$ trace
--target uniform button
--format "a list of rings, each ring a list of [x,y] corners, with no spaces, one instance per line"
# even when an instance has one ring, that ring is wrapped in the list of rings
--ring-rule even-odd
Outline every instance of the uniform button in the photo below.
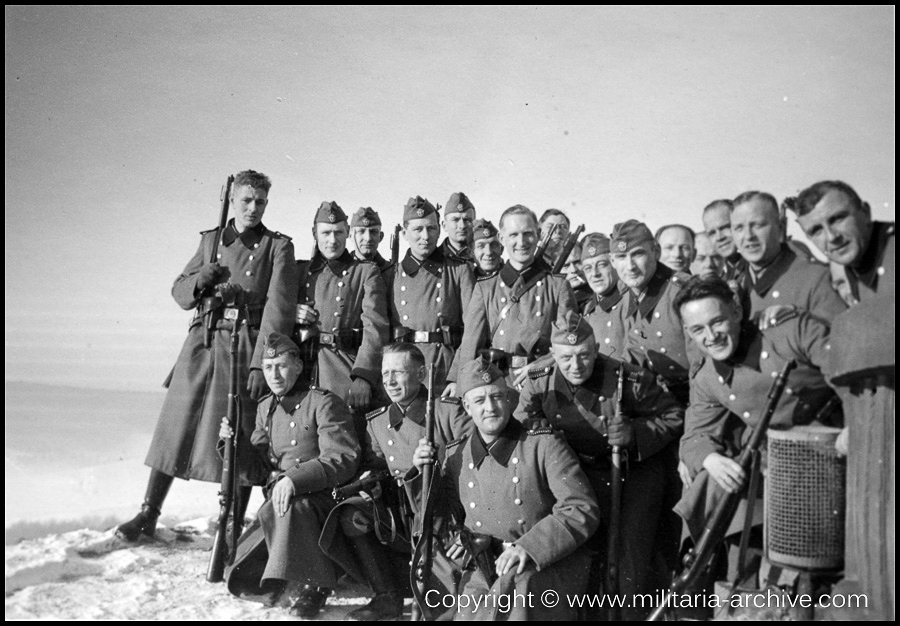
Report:
[[[724,384],[725,381],[724,378],[725,377],[719,376],[718,379],[719,382],[723,384]]]
[[[506,319],[507,315],[506,311],[501,314],[501,319]]]
[[[518,498],[517,497],[514,501],[514,502],[516,505],[520,505],[522,504],[522,500]]]
[[[295,406],[295,410],[300,408],[300,404],[299,403]]]
[[[518,521],[517,519],[517,524],[522,525],[524,525],[526,520],[520,519]]]
[[[538,287],[542,286],[542,281],[538,280],[540,281],[537,281],[536,286]]]
[[[265,428],[266,433],[267,432],[269,431],[269,427],[267,425]]]
[[[608,327],[611,327],[612,326],[612,322],[610,321],[608,321],[607,324]]]
[[[310,283],[307,282],[305,286],[308,288],[310,287]]]
[[[395,460],[395,457],[393,456],[389,456],[388,459],[391,463],[392,462]]]
[[[750,412],[744,412],[743,415],[744,419],[750,419],[751,415]]]
[[[731,394],[729,397],[730,402],[731,401],[735,401],[736,400],[736,396],[735,394]]]
[[[290,427],[293,428],[296,426],[295,422],[291,421],[293,422],[290,422]]]
[[[519,459],[516,457],[514,457],[511,459],[513,464],[517,464],[519,463]]]
[[[249,270],[245,272],[245,275],[249,277],[250,276],[252,276],[252,271],[249,271]]]
[[[655,312],[654,315],[655,318],[659,319],[661,316],[661,314],[659,312]]]
[[[665,354],[667,351],[667,349],[665,347],[661,347],[660,350],[661,353]]]
[[[393,440],[388,440],[388,442],[387,442],[389,446],[392,446],[394,444]]]
[[[793,391],[791,388],[786,388],[785,391],[788,395],[793,395],[794,392]]]
[[[395,469],[394,472],[395,475],[399,475],[400,474],[400,470],[399,469]]]
[[[640,330],[639,329],[635,329],[633,330],[634,334],[640,334]]]
[[[272,457],[271,460],[272,463],[277,463],[277,459],[274,457]]]
[[[254,249],[257,249],[259,246],[258,242],[257,244],[256,242],[253,246]]]
[[[537,311],[536,314],[537,317],[539,317],[543,314],[542,313],[541,311]]]
[[[249,260],[254,260],[254,255],[249,255]]]
[[[439,296],[437,297],[436,298],[436,302],[441,302],[442,298]]]
[[[436,286],[437,288],[441,288],[442,286],[442,284],[441,283],[437,283]]]
[[[772,295],[774,299],[775,298],[778,298],[780,295],[781,294],[777,291],[773,291]]]
[[[344,285],[344,283],[342,282],[338,282],[337,285],[339,287],[343,287]]]
[[[408,303],[404,300],[401,300],[400,304],[403,306],[404,306]]]
[[[294,446],[296,445],[296,440],[291,440],[291,445]]]
[[[774,371],[771,373],[771,377],[773,378],[777,378],[778,374],[778,372]]]
[[[506,298],[505,297],[501,297],[500,303],[501,301],[501,303],[505,303],[506,302]]]
[[[656,336],[658,337],[662,337],[662,333],[661,331],[657,331]]]
[[[518,476],[514,476],[512,479],[512,482],[516,484],[519,482],[519,478]]]
[[[561,419],[562,417],[562,415],[561,414],[557,414],[556,417],[557,419]]]
[[[767,359],[769,355],[768,356],[768,352],[764,351],[760,355],[762,359]]]
[[[337,311],[333,313],[334,318],[339,316],[339,311],[338,313]]]
[[[404,285],[400,287],[400,290],[404,292],[406,291],[406,286]]]
[[[541,299],[541,296],[537,295],[539,296],[535,296],[535,300],[538,301],[542,300]]]
[[[474,502],[470,502],[469,506],[472,510],[473,509],[476,507],[476,503]]]
[[[479,528],[482,527],[482,522],[478,521],[476,521],[475,524],[475,526]]]
[[[610,338],[605,338],[605,340],[604,340],[606,344],[609,344],[610,342]]]
[[[404,315],[403,318],[404,321],[407,321],[409,317],[407,316],[409,315]]]
[[[880,276],[884,275],[885,274],[885,270],[883,266],[877,268],[876,273]]]
[[[392,428],[391,424],[389,422],[386,429],[391,430]]]
[[[603,402],[605,399],[605,397],[601,395],[601,396],[598,397],[598,401]]]
[[[474,469],[474,463],[470,462],[468,465],[469,470]]]
[[[342,297],[338,296],[334,299],[339,302],[342,299],[340,298]]]
[[[221,258],[222,256],[222,254],[221,253],[217,253],[217,258]]]
[[[502,328],[499,332],[500,335],[504,335],[505,333],[505,332]]]
[[[825,349],[826,350],[831,350],[831,344],[829,343],[830,344],[826,344]]]
[[[401,272],[401,276],[403,277],[407,277],[406,276],[405,272]]]
[[[469,488],[474,488],[474,482],[469,482],[468,485]]]
[[[342,270],[342,275],[346,276],[348,272],[346,271],[348,270],[344,270],[343,272]]]

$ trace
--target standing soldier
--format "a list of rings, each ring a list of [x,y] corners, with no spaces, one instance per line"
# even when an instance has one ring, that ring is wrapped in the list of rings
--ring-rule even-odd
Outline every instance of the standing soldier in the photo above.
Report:
[[[357,250],[352,254],[358,261],[373,263],[381,274],[387,289],[387,294],[391,294],[394,262],[390,259],[385,259],[378,251],[378,246],[384,238],[383,226],[379,214],[369,207],[360,207],[351,218],[350,226],[351,234]],[[396,245],[391,239],[392,246]],[[393,258],[393,252],[389,255]]]
[[[472,252],[470,248],[473,234],[473,223],[475,219],[475,208],[467,196],[462,192],[456,192],[451,195],[444,210],[444,218],[440,224],[448,234],[441,246],[442,251],[446,257],[454,260],[472,262]]]
[[[712,202],[703,209],[702,220],[707,235],[723,259],[724,265],[722,277],[727,281],[737,279],[746,269],[746,262],[737,250],[733,239],[731,225],[731,214],[733,206],[732,201],[728,199],[721,199]]]
[[[543,260],[548,266],[552,268],[564,245],[570,229],[570,220],[562,210],[551,208],[545,211],[541,216],[539,222],[539,231],[544,232],[555,226],[556,228],[544,251]]]
[[[313,340],[318,343],[314,384],[345,398],[357,418],[360,431],[364,428],[363,416],[380,390],[380,372],[381,350],[388,340],[386,288],[380,273],[374,264],[357,261],[346,248],[346,240],[349,232],[346,215],[336,202],[323,202],[315,214],[313,232],[317,247],[312,261],[299,263],[299,292],[296,321],[299,331],[313,329]]]
[[[584,313],[585,309],[593,298],[593,292],[587,283],[586,277],[583,271],[581,260],[582,252],[582,243],[576,242],[560,271],[566,278],[573,291],[576,303],[577,309],[580,313]]]
[[[622,305],[623,294],[619,287],[618,276],[610,260],[610,244],[608,236],[598,233],[591,233],[583,240],[582,255],[582,268],[595,298],[585,307],[585,318],[593,330],[599,353],[619,359],[623,359],[625,334],[624,325],[624,309]]]
[[[653,571],[654,542],[662,516],[666,487],[666,460],[661,453],[671,444],[677,442],[683,428],[684,410],[674,398],[659,387],[653,375],[645,370],[598,354],[596,341],[590,326],[581,316],[571,313],[553,326],[551,351],[556,365],[531,374],[522,391],[515,417],[528,425],[535,419],[548,421],[551,427],[562,432],[579,457],[581,465],[597,494],[604,528],[610,526],[611,446],[619,446],[628,457],[628,472],[622,495],[620,526],[620,562],[612,564],[618,568],[618,592],[628,597],[653,591]],[[602,555],[606,550],[606,536],[597,536],[593,542]],[[640,609],[631,607],[622,617],[636,619],[644,617]],[[621,367],[622,378],[621,396],[618,385]]]
[[[500,219],[500,239],[506,250],[508,261],[496,275],[477,283],[470,304],[466,309],[465,331],[455,366],[473,360],[483,350],[490,349],[490,357],[512,383],[516,370],[521,369],[537,357],[548,354],[551,323],[559,316],[576,309],[573,293],[566,279],[559,275],[553,275],[543,260],[534,258],[539,231],[536,215],[529,209],[521,205],[516,205],[505,210]],[[455,385],[448,385],[449,394],[455,393]],[[451,380],[455,380],[455,370],[451,374]]]
[[[690,274],[690,267],[696,256],[696,241],[694,231],[680,223],[664,226],[657,230],[655,238],[659,245],[661,250],[660,262],[676,271]]]
[[[465,262],[449,258],[437,244],[440,231],[436,209],[430,202],[418,196],[409,199],[403,213],[403,233],[409,245],[406,255],[394,271],[390,308],[391,327],[394,341],[415,343],[424,354],[426,362],[435,366],[436,391],[443,391],[447,374],[463,335],[463,314],[468,308],[474,285],[474,277],[471,267]]]
[[[503,247],[498,238],[498,231],[490,221],[485,219],[477,219],[473,228],[473,248],[474,272],[476,279],[480,279],[492,276],[498,272],[504,263],[502,256]]]
[[[221,234],[217,229],[202,232],[198,250],[173,285],[172,296],[184,310],[197,308],[188,335],[171,375],[166,397],[145,463],[152,468],[142,509],[136,517],[118,527],[118,535],[135,542],[141,534],[153,537],[161,508],[174,477],[221,482],[222,462],[216,451],[220,419],[227,413],[230,372],[230,336],[234,320],[247,316],[247,327],[240,334],[239,386],[241,390],[242,428],[248,438],[253,431],[256,401],[267,392],[261,365],[263,346],[256,341],[258,334],[290,333],[296,306],[296,266],[290,238],[267,229],[262,223],[271,182],[264,174],[249,170],[236,174],[230,197],[233,216]],[[221,298],[206,297],[221,283],[229,283],[226,292],[237,293],[244,305],[226,309]],[[246,509],[250,487],[239,489],[242,510]],[[210,257],[218,237],[217,261],[210,262]],[[211,315],[211,338],[207,344],[207,317]]]
[[[691,273],[702,277],[719,276],[724,278],[724,260],[708,236],[705,232],[700,232],[695,236],[696,249],[694,262],[690,265]]]
[[[759,315],[772,306],[794,306],[807,311],[827,323],[848,308],[830,286],[830,273],[827,267],[815,261],[800,257],[784,242],[784,233],[777,202],[770,194],[756,191],[742,193],[734,200],[731,218],[731,229],[737,249],[747,262],[748,269],[739,280],[742,292],[749,297],[742,303],[749,309],[744,312],[751,318]]]

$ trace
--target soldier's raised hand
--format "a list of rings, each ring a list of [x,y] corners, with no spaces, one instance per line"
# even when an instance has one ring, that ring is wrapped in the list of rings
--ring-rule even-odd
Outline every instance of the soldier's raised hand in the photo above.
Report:
[[[255,369],[249,373],[247,388],[250,396],[252,400],[257,401],[259,400],[268,393],[268,387],[266,383],[265,378],[261,370]]]
[[[226,269],[220,266],[218,262],[204,264],[198,275],[197,287],[200,291],[214,286],[219,283],[221,278],[225,275]]]
[[[499,576],[503,576],[511,569],[517,566],[516,574],[522,574],[527,564],[528,559],[528,555],[524,548],[514,544],[509,544],[504,551],[496,560],[496,572]]]
[[[220,427],[219,436],[222,439],[228,439],[232,438],[234,433],[229,424],[227,417],[223,417],[221,423]]]
[[[414,453],[413,462],[414,466],[421,472],[424,466],[430,464],[434,463],[436,452],[435,446],[429,442],[427,438],[421,438]]]
[[[294,494],[294,487],[293,483],[287,476],[283,476],[276,484],[272,491],[271,498],[274,507],[277,514],[283,517],[286,513],[290,505],[290,501]]]
[[[447,397],[456,397],[456,383],[450,381],[445,388],[441,395],[442,398]]]

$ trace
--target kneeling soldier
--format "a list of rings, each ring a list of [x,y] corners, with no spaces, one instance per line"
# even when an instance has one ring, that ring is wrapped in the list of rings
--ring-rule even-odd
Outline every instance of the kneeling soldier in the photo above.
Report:
[[[359,448],[348,407],[338,396],[321,389],[306,389],[299,378],[302,368],[298,347],[287,337],[272,332],[267,338],[261,367],[272,393],[260,400],[250,444],[239,448],[239,455],[249,458],[247,479],[254,483],[266,481],[268,498],[259,511],[256,520],[238,540],[234,564],[225,571],[228,588],[235,595],[274,604],[280,597],[292,600],[291,613],[304,618],[316,617],[335,583],[334,568],[328,557],[319,550],[317,540],[329,511],[333,508],[332,489],[351,478],[357,467]],[[231,437],[227,422],[223,420],[220,436]],[[295,587],[299,587],[299,594],[294,595]]]
[[[461,532],[446,554],[464,565],[458,589],[459,596],[482,600],[480,605],[457,606],[458,619],[574,619],[574,610],[565,601],[552,608],[542,605],[542,591],[553,590],[561,598],[585,592],[590,558],[579,549],[595,531],[600,520],[596,497],[575,455],[562,436],[549,429],[529,430],[511,416],[509,389],[500,370],[484,357],[464,364],[459,371],[458,386],[466,412],[473,418],[476,431],[447,445],[447,457],[438,477],[449,514]],[[423,439],[415,452],[416,470],[436,460],[435,448]],[[426,591],[424,601],[428,608],[440,604]]]

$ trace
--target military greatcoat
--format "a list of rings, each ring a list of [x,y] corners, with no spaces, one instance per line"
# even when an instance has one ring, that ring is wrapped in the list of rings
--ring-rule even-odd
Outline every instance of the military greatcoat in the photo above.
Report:
[[[156,470],[181,478],[217,482],[221,480],[221,460],[216,452],[221,417],[226,416],[230,375],[230,335],[233,323],[225,318],[218,322],[209,348],[204,347],[205,321],[198,308],[175,366],[150,448],[145,463]],[[257,344],[257,336],[274,332],[290,335],[295,315],[297,274],[293,246],[289,237],[270,231],[263,224],[238,234],[231,219],[220,239],[217,261],[228,273],[221,279],[243,288],[249,311],[249,328],[240,331],[238,385],[244,417],[242,427],[248,437],[252,432],[257,404],[248,397],[247,382],[250,368],[261,368],[262,343]],[[197,307],[205,294],[196,289],[200,270],[209,260],[218,230],[202,232],[199,248],[173,285],[172,294],[176,302],[185,310]]]
[[[423,353],[427,364],[435,364],[436,392],[440,393],[446,385],[447,375],[462,336],[464,312],[468,309],[474,286],[474,277],[469,264],[447,258],[439,247],[434,252],[420,263],[409,251],[395,269],[390,306],[390,318],[394,340],[414,342]]]
[[[246,530],[238,542],[234,564],[225,571],[228,588],[233,594],[251,597],[264,595],[283,580],[332,588],[336,583],[332,562],[318,549],[318,538],[329,512],[333,508],[332,489],[353,477],[359,461],[360,449],[347,405],[336,395],[321,389],[305,390],[299,384],[284,397],[268,396],[259,403],[251,445],[239,448],[239,455],[249,455],[253,461],[247,469],[249,482],[266,481],[271,485],[284,475],[293,482],[295,494],[285,517],[278,516],[270,499],[263,504],[253,525]]]
[[[542,592],[551,588],[562,597],[585,592],[590,559],[585,550],[579,550],[598,527],[599,515],[596,497],[575,455],[562,437],[549,429],[527,430],[512,417],[508,424],[493,444],[487,447],[477,430],[448,446],[448,455],[442,471],[441,484],[454,519],[471,533],[489,535],[499,542],[511,543],[524,548],[530,560],[525,570],[520,576],[514,568],[491,584],[477,568],[471,567],[462,572],[458,594],[476,597],[505,594],[532,594],[531,606],[520,600],[506,617],[499,613],[497,604],[473,612],[473,606],[460,607],[457,619],[507,619],[512,620],[573,619],[576,613],[565,601],[549,609],[540,601]],[[498,544],[494,557],[503,551]]]
[[[857,267],[848,267],[848,276],[854,280],[858,297],[861,301],[873,299],[877,295],[881,295],[893,297],[895,292],[895,224],[875,221],[869,245]]]
[[[685,432],[681,441],[680,456],[695,480],[675,510],[685,519],[692,534],[697,537],[713,504],[724,493],[703,468],[703,461],[713,452],[735,458],[749,438],[760,417],[773,382],[788,360],[797,360],[798,367],[790,373],[786,387],[777,406],[769,428],[784,429],[817,421],[829,426],[841,425],[842,415],[833,390],[827,386],[821,369],[828,357],[828,325],[804,311],[762,332],[753,323],[743,322],[738,348],[727,362],[703,358],[692,369],[691,398],[685,421]]]
[[[620,360],[624,358],[625,323],[624,308],[622,304],[623,296],[623,291],[617,288],[603,296],[594,295],[592,299],[588,301],[584,313],[585,319],[592,328],[597,344],[599,353]]]
[[[318,251],[310,262],[299,262],[299,288],[298,303],[312,302],[319,315],[316,325],[319,333],[317,385],[346,399],[353,378],[362,378],[370,384],[375,398],[381,389],[381,350],[389,340],[386,286],[375,264],[359,262],[346,250],[338,259],[326,260]]]

